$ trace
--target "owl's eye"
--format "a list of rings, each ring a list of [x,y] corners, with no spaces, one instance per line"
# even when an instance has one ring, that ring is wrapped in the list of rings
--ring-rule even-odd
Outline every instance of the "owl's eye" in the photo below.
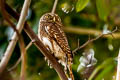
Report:
[[[48,18],[52,18],[50,17],[52,16],[48,15],[47,14]]]
[[[56,19],[61,22],[61,19],[60,18]]]
[[[48,16],[45,16],[46,19],[48,19]]]
[[[51,19],[51,16],[50,15],[46,15],[45,18],[46,19]]]

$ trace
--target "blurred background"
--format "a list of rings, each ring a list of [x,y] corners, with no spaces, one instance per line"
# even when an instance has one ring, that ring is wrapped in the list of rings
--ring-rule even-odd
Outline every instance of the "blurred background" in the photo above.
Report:
[[[91,43],[84,48],[81,49],[76,52],[74,56],[73,65],[73,72],[76,80],[88,80],[88,78],[94,80],[115,80],[117,64],[117,57],[119,52],[120,42],[120,31],[119,33],[120,27],[120,0],[59,0],[57,7],[56,12],[61,18],[62,22],[64,26],[64,30],[67,36],[71,50],[73,50],[78,47],[78,43],[81,45],[85,43],[89,38],[94,38],[99,35],[100,35],[100,33],[106,34],[110,32],[116,28],[114,27],[118,27],[118,30],[115,35],[111,36],[103,37]],[[60,80],[60,79],[54,69],[50,69],[47,63],[44,59],[44,57],[40,51],[33,45],[28,49],[27,54],[27,76],[26,80]],[[28,15],[26,18],[29,24],[36,34],[37,34],[39,20],[42,15],[46,13],[51,12],[53,6],[54,0],[32,0],[31,5],[29,9]],[[20,63],[14,70],[10,71],[8,71],[15,63],[18,59],[20,56],[20,51],[18,43],[17,43],[12,56],[6,69],[2,76],[0,76],[0,80],[19,80],[21,65]],[[2,58],[13,33],[14,32],[6,21],[5,21],[0,12],[0,61]],[[24,0],[6,0],[7,3],[15,10],[19,13],[20,13],[22,7],[24,2]],[[25,44],[26,45],[31,41],[24,31],[22,31],[22,34],[24,38]],[[92,74],[96,69],[97,73],[96,74]],[[15,23],[16,24],[18,23],[13,19],[12,19]],[[92,78],[91,73],[93,76]]]

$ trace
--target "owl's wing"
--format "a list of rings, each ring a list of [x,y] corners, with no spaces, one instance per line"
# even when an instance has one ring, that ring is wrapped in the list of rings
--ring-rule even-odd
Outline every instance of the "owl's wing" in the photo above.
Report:
[[[48,35],[56,41],[57,43],[65,53],[67,56],[66,55],[67,59],[68,69],[70,73],[70,75],[72,79],[73,80],[74,80],[74,77],[72,71],[72,58],[73,56],[70,50],[66,36],[62,28],[62,25],[56,24],[51,23],[50,25],[49,23],[44,27],[46,28],[44,28]]]
[[[54,39],[61,48],[65,53],[71,53],[68,43],[66,36],[62,28],[62,25],[58,24],[47,24],[49,25],[45,26],[45,30],[48,34],[50,37],[54,38]]]

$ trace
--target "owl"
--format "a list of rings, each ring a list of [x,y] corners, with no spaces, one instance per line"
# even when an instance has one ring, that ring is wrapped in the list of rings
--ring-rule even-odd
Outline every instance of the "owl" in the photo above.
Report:
[[[74,79],[72,71],[72,62],[73,56],[69,46],[68,43],[66,36],[62,28],[63,27],[60,17],[56,14],[51,13],[47,13],[43,15],[40,19],[38,31],[38,36],[40,40],[44,45],[51,53],[58,61],[60,63],[63,65],[65,70],[67,70],[68,68],[70,76],[72,79],[72,80]]]

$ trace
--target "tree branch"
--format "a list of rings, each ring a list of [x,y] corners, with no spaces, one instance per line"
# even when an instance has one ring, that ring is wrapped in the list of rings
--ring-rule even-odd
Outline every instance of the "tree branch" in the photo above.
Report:
[[[54,3],[51,13],[53,13],[51,14],[55,13],[56,8],[58,1],[59,0],[55,0]]]
[[[73,55],[75,53],[82,48],[83,48],[89,44],[90,43],[102,37],[102,36],[111,34],[113,37],[112,33],[116,32],[117,31],[117,27],[110,33],[106,34],[102,34],[92,39],[90,39],[81,46],[77,46],[79,47],[72,51]]]
[[[34,44],[35,44],[37,48],[41,51],[43,55],[49,59],[53,67],[56,71],[61,79],[64,80],[68,80],[67,77],[64,72],[62,67],[61,66],[57,61],[46,48],[43,44],[39,39],[37,36],[29,26],[27,23],[25,23],[24,28],[25,31],[30,38],[31,40],[35,40]],[[19,14],[17,13],[6,4],[6,9],[9,14],[17,20],[19,19]]]
[[[68,26],[70,27],[66,27],[65,26],[64,31],[68,33],[72,33],[82,35],[91,35],[96,36],[102,34],[102,31],[93,29],[81,28],[80,26],[76,27],[78,26]],[[120,38],[120,33],[113,33],[113,34],[116,39]],[[107,38],[114,38],[110,35],[105,35],[102,37]]]
[[[7,48],[2,59],[0,63],[0,73],[2,73],[8,63],[9,60],[15,47],[16,43],[18,39],[18,37],[15,31],[12,37],[12,39]],[[19,32],[20,34],[21,32],[23,28],[23,27],[26,17],[30,3],[31,0],[25,0],[25,4],[24,2],[23,8],[21,12],[20,19],[17,25],[17,29]],[[6,6],[5,5],[5,7],[6,7]]]
[[[21,72],[20,80],[25,80],[26,66],[26,55],[25,57],[26,52],[23,39],[22,36],[21,36],[16,28],[16,27],[12,22],[9,17],[11,16],[6,12],[5,7],[5,5],[4,0],[0,0],[1,6],[1,12],[4,18],[11,26],[17,34],[17,35],[19,38],[19,43],[21,44],[19,44],[21,51],[22,59]],[[20,24],[20,26],[21,26],[21,25]]]
[[[55,0],[54,3],[51,13],[54,14],[55,12],[58,1],[59,0]],[[10,71],[16,68],[19,63],[20,63],[21,59],[21,56],[17,61],[14,66],[9,69],[9,71]],[[26,48],[27,51],[28,47],[30,47],[32,45],[32,41],[31,41]]]

